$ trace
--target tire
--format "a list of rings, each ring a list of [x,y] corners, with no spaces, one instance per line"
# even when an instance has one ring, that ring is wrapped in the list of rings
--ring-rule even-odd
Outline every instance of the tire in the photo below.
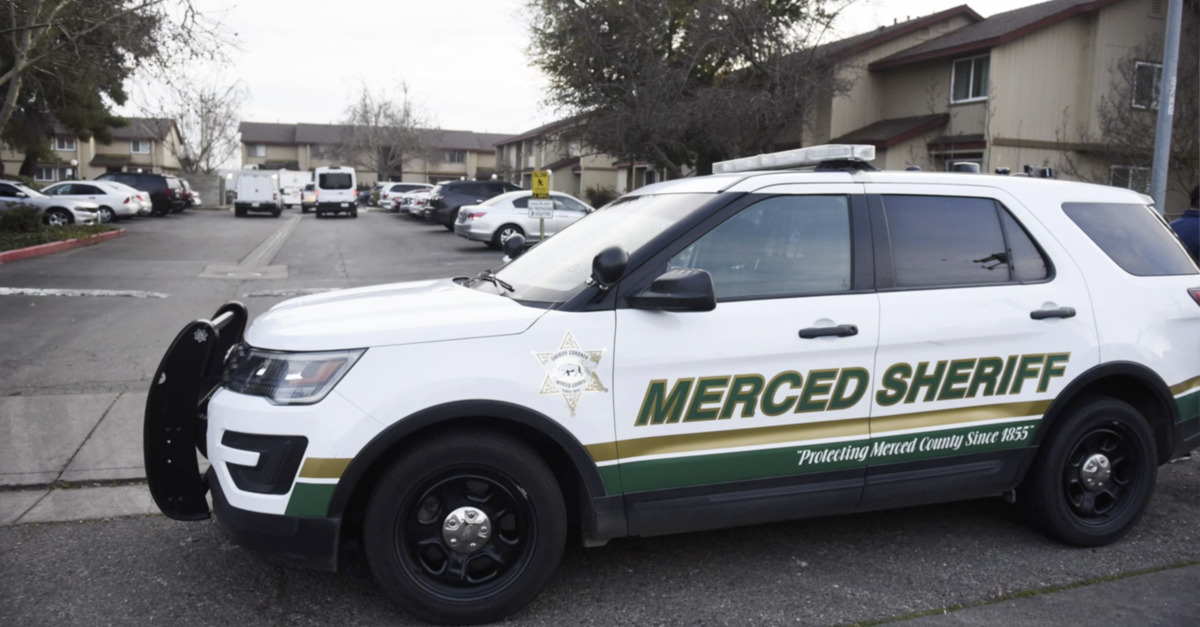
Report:
[[[235,217],[241,218],[242,217],[246,217],[247,213],[246,209],[238,207],[235,207]]]
[[[350,210],[349,214],[351,218],[357,218],[358,213],[357,209],[353,209],[351,210]]]
[[[301,205],[301,210],[302,214],[304,213],[308,213],[309,209],[307,206]]]
[[[1121,538],[1135,525],[1145,511],[1156,482],[1157,458],[1154,436],[1147,422],[1135,408],[1120,400],[1097,395],[1079,399],[1047,436],[1027,477],[1018,491],[1018,501],[1031,522],[1049,535],[1069,544],[1085,547],[1103,546]]]
[[[524,235],[523,230],[518,226],[510,224],[506,224],[497,229],[494,234],[490,243],[490,247],[497,249],[503,249],[503,245],[505,241],[514,235]]]
[[[103,224],[113,223],[117,221],[117,217],[114,211],[109,207],[103,206],[99,208],[100,220]]]
[[[278,218],[281,216],[282,210],[276,210],[272,211],[272,215],[274,218]]]
[[[364,528],[364,546],[371,569],[382,587],[400,606],[423,620],[456,624],[491,622],[517,611],[532,600],[554,574],[565,546],[566,520],[564,501],[554,474],[533,448],[503,433],[481,430],[435,435],[401,454],[376,485],[367,506]],[[483,515],[483,523],[472,524],[472,516]],[[463,546],[472,541],[481,544],[473,549]],[[487,537],[467,533],[471,528]]]
[[[51,208],[46,211],[43,218],[44,225],[53,226],[66,226],[73,223],[73,218],[70,212],[61,208]]]

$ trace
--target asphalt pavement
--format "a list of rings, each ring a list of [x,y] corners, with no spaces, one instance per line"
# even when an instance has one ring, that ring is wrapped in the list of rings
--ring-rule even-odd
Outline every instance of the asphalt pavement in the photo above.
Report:
[[[0,528],[53,523],[96,525],[116,519],[160,516],[145,486],[142,458],[142,413],[146,398],[145,391],[127,390],[90,393],[0,396]],[[1080,614],[1079,608],[1104,608],[1105,625],[1200,625],[1200,561],[1166,565],[1152,570],[1099,577],[1067,586],[1009,592],[977,605],[919,610],[897,608],[894,616],[881,622],[901,621],[915,625],[1092,625],[1095,613]],[[1188,466],[1200,463],[1195,459],[1179,462]]]

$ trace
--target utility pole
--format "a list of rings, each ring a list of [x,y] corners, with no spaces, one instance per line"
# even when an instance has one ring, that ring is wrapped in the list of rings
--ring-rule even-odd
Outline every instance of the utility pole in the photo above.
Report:
[[[1182,20],[1182,0],[1169,0],[1167,15],[1163,62],[1158,103],[1158,111],[1151,181],[1151,192],[1157,211],[1161,214],[1165,213],[1167,175],[1170,166],[1169,162],[1178,66],[1178,53]]]

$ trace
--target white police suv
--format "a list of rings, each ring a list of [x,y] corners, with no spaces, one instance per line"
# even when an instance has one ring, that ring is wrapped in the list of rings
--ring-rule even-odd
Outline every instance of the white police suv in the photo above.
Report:
[[[1136,523],[1152,494],[1158,466],[1200,445],[1200,272],[1160,217],[1134,192],[1108,187],[1019,177],[872,171],[870,146],[826,146],[718,163],[718,174],[645,186],[582,220],[498,270],[464,278],[385,285],[298,298],[276,305],[247,327],[247,310],[236,302],[184,328],[164,358],[151,389],[144,422],[148,484],[161,511],[182,521],[208,518],[207,490],[217,518],[236,543],[268,551],[290,563],[334,570],[341,539],[358,535],[379,583],[403,608],[424,619],[454,623],[490,621],[516,611],[533,598],[553,574],[572,526],[587,546],[628,535],[646,536],[995,495],[1013,497],[1035,525],[1070,545],[1095,546],[1116,541]],[[194,451],[198,448],[212,464],[201,476]]]

